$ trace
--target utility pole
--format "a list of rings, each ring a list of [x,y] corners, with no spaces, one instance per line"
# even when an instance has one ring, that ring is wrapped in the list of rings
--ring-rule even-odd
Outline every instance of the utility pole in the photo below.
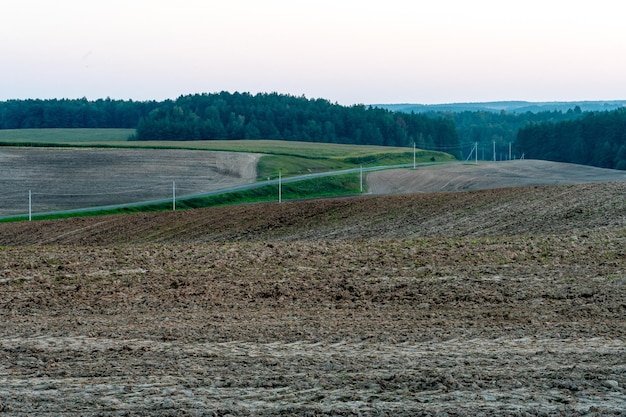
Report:
[[[279,203],[282,203],[282,174],[280,170],[279,171],[279,183],[278,181],[279,189]]]
[[[509,160],[512,160],[512,151],[511,142],[509,142]]]
[[[415,171],[416,167],[416,144],[414,141],[413,146],[413,168]]]
[[[475,142],[475,164],[478,165],[478,155],[477,157],[478,151],[478,142]]]
[[[361,164],[360,169],[360,192],[363,193],[363,167]]]
[[[29,221],[32,221],[32,193],[30,189],[29,192]]]
[[[172,208],[174,212],[176,209],[176,192],[175,183],[173,180],[172,191]]]
[[[472,154],[474,154],[476,162],[477,165],[477,142],[476,142],[470,151],[466,160],[467,161],[469,161],[471,158]]]
[[[496,159],[496,143],[494,139],[493,144],[493,160],[495,163]]]

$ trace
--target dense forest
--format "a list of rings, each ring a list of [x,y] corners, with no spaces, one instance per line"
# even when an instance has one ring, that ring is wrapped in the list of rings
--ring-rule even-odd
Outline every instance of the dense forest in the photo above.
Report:
[[[343,106],[325,100],[277,94],[222,93],[181,96],[175,100],[141,102],[113,100],[109,99],[92,101],[86,99],[70,100],[12,100],[0,103],[0,129],[43,128],[135,128],[137,133],[129,139],[136,140],[200,140],[223,139],[271,139],[397,146],[412,146],[414,142],[420,147],[442,150],[455,154],[459,152],[459,139],[453,121],[439,117],[401,113],[363,105]]]
[[[218,94],[209,94],[182,96],[176,100],[166,102],[141,119],[137,127],[136,140],[165,139],[170,140],[233,139],[272,139],[394,146],[412,146],[414,142],[419,146],[458,151],[459,145],[458,136],[453,122],[442,118],[433,118],[421,115],[399,113],[363,105],[343,106],[321,99],[309,99],[287,95],[235,93],[222,92]]]
[[[365,105],[343,106],[325,100],[277,94],[222,93],[180,96],[177,100],[156,101],[141,101],[102,99],[91,101],[86,99],[14,100],[0,102],[0,129],[45,128],[127,128],[136,129],[130,140],[272,139],[395,146],[412,146],[414,142],[419,148],[449,152],[460,158],[467,157],[474,144],[478,143],[478,159],[493,159],[493,143],[497,147],[496,159],[508,159],[509,143],[514,149],[513,156],[576,163],[609,168],[626,169],[626,109],[583,113],[578,106],[566,111],[520,112],[473,111],[408,113]]]
[[[465,158],[477,142],[479,153],[478,158],[491,160],[493,156],[492,148],[494,141],[498,152],[497,160],[508,158],[508,146],[516,141],[519,129],[531,123],[557,122],[575,120],[579,118],[584,114],[578,106],[565,112],[560,111],[543,111],[536,113],[530,112],[518,113],[502,111],[498,112],[488,111],[469,111],[454,112],[448,111],[426,112],[422,114],[435,118],[447,118],[455,123],[463,154]]]
[[[555,123],[534,123],[526,126],[519,130],[516,147],[524,151],[527,157],[531,158],[590,165],[606,168],[626,170],[626,108],[607,112],[588,112],[580,119]]]
[[[19,100],[12,100],[0,102],[0,129],[55,128],[136,128],[140,119],[159,106],[159,102],[151,101],[145,102],[102,99],[91,101],[84,99],[57,99],[43,100],[39,99]]]

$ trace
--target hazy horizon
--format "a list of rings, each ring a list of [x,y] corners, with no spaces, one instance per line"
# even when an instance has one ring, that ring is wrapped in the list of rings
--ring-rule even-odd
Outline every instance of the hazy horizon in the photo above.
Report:
[[[0,100],[66,98],[155,100],[174,99],[185,94],[224,92],[276,93],[327,99],[342,104],[437,104],[506,101],[550,102],[561,101],[609,101],[626,99],[626,59],[625,32],[619,3],[603,0],[592,3],[530,0],[520,5],[487,0],[472,2],[452,0],[424,3],[405,0],[373,1],[340,1],[235,0],[228,2],[185,0],[174,2],[138,0],[80,1],[19,0],[0,5],[4,21],[0,28],[0,60],[3,70],[0,85]]]

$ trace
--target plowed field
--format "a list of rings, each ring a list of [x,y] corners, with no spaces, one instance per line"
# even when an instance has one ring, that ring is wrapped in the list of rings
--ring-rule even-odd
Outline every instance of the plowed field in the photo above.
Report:
[[[79,148],[9,148],[0,148],[0,164],[2,175],[0,179],[0,215],[28,214],[30,190],[33,213],[85,208],[171,198],[174,187],[177,195],[200,193],[256,181],[256,164],[260,155],[230,152],[220,152],[162,149],[101,149]]]
[[[67,220],[0,224],[0,415],[154,415],[158,416],[345,415],[455,416],[476,415],[626,415],[626,183],[612,183],[495,189],[483,191],[364,197]]]
[[[620,181],[626,181],[626,171],[621,171],[573,164],[536,160],[517,160],[502,162],[482,162],[477,165],[469,163],[446,164],[424,167],[414,170],[389,170],[368,174],[368,188],[370,192],[375,194],[424,193],[454,191],[465,191],[527,186],[558,185]]]

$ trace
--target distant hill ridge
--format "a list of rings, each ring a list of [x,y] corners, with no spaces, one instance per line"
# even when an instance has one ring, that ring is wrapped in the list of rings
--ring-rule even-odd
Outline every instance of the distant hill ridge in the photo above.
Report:
[[[626,100],[608,100],[606,101],[573,101],[569,102],[565,101],[544,102],[510,101],[478,102],[472,103],[424,104],[413,104],[409,103],[401,104],[372,104],[373,107],[378,107],[392,111],[404,112],[408,113],[413,112],[417,113],[438,112],[453,112],[476,111],[495,112],[524,113],[528,112],[535,113],[549,111],[560,111],[565,112],[575,109],[577,105],[581,111],[609,111],[624,107],[626,107]]]

